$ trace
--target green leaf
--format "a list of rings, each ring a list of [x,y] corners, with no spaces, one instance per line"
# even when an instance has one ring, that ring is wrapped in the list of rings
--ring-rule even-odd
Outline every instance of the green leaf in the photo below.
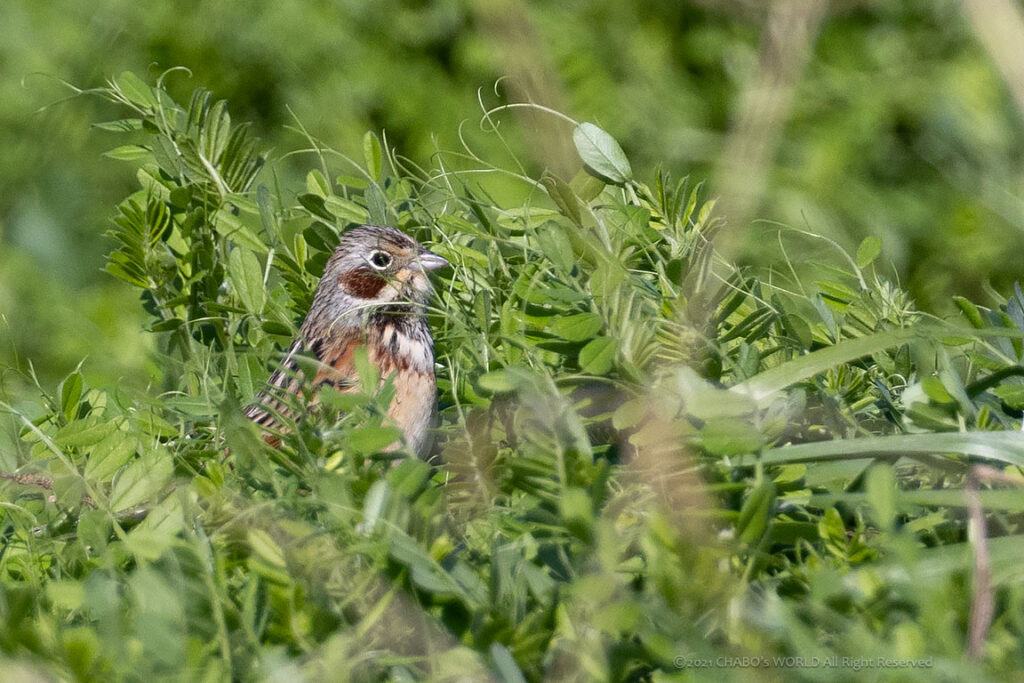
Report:
[[[806,320],[802,317],[793,313],[788,313],[780,317],[787,335],[798,343],[801,348],[808,348],[812,342],[812,332],[810,327]]]
[[[905,412],[905,416],[916,426],[929,431],[955,431],[958,427],[954,412],[950,406],[940,406],[927,403],[913,402]]]
[[[370,454],[379,452],[401,440],[402,432],[394,427],[368,427],[353,430],[348,433],[348,446],[355,452],[361,454]]]
[[[79,542],[84,546],[100,552],[106,548],[112,528],[109,512],[99,509],[95,509],[84,513],[79,517],[76,532]]]
[[[394,491],[407,498],[412,498],[422,491],[424,485],[431,475],[431,466],[422,461],[409,459],[400,462],[388,473],[387,478]]]
[[[307,173],[306,182],[307,192],[322,199],[331,195],[331,191],[328,182],[322,173],[317,170],[312,170]]]
[[[85,463],[84,478],[89,479],[107,481],[124,465],[135,455],[137,444],[136,440],[119,431],[112,433],[94,446]]]
[[[986,328],[986,324],[979,309],[974,303],[963,297],[959,296],[954,296],[953,300],[972,326],[978,329]]]
[[[865,268],[877,258],[881,252],[882,248],[882,241],[876,236],[868,236],[862,241],[857,250],[856,257],[856,263],[859,268]]]
[[[116,132],[129,132],[141,130],[143,127],[142,119],[136,118],[125,118],[106,122],[93,123],[91,127],[101,130]]]
[[[376,185],[370,185],[364,192],[364,200],[366,201],[368,214],[370,223],[374,225],[388,225],[387,215],[388,207],[386,199],[380,188]]]
[[[366,208],[350,200],[333,195],[331,195],[324,200],[325,209],[332,215],[336,217],[352,223],[364,224],[368,222],[369,218],[369,213]]]
[[[836,509],[833,507],[826,510],[825,515],[819,520],[819,537],[827,543],[825,544],[842,551],[845,547],[847,542],[846,533],[846,529],[841,516]]]
[[[152,156],[151,150],[143,146],[134,144],[130,144],[114,148],[103,153],[103,156],[116,160],[129,161],[134,161],[140,159],[148,158]]]
[[[604,326],[604,320],[596,313],[587,312],[558,318],[551,326],[551,332],[557,336],[570,341],[583,341],[593,338]]]
[[[708,421],[723,418],[747,418],[749,423],[757,408],[757,404],[745,395],[716,388],[702,382],[693,386],[684,387],[685,411],[688,415],[704,421]]]
[[[735,386],[732,390],[749,396],[759,402],[789,386],[810,378],[833,367],[907,342],[922,334],[910,329],[898,329],[875,333],[867,336],[844,341],[817,351],[801,356],[758,374],[753,378]]]
[[[749,544],[753,544],[762,537],[767,530],[775,507],[776,495],[774,484],[768,480],[764,480],[752,490],[750,496],[743,504],[736,525],[737,536],[740,541]]]
[[[249,548],[253,554],[257,556],[263,562],[271,566],[286,571],[287,565],[284,552],[280,546],[267,531],[259,528],[254,528],[249,530],[247,537]]]
[[[919,559],[913,567],[914,575],[921,577],[939,577],[944,579],[954,574],[961,574],[975,569],[974,543],[951,543],[946,545],[921,551]],[[989,538],[986,542],[989,559],[989,570],[993,577],[993,587],[1009,584],[1018,584],[1024,576],[1024,535],[1009,535],[1004,537]],[[886,562],[854,569],[844,577],[844,582],[850,585],[876,585],[879,580],[896,583],[906,581],[908,566],[905,558],[897,556]]]
[[[262,226],[266,234],[273,239],[281,236],[279,218],[272,205],[270,192],[266,185],[260,184],[256,190],[256,203]]]
[[[493,371],[486,373],[478,378],[477,383],[481,389],[487,392],[498,394],[511,392],[515,390],[516,386],[512,381],[506,371],[504,369]]]
[[[294,336],[295,330],[287,324],[281,322],[270,320],[266,320],[261,324],[261,329],[268,334],[289,337]]]
[[[161,541],[165,546],[173,542],[174,538],[182,531],[186,524],[182,504],[182,498],[178,496],[167,496],[154,505],[149,505],[147,517],[131,533],[147,533],[155,540]]]
[[[70,419],[73,419],[78,407],[79,401],[81,397],[83,388],[83,380],[81,375],[77,370],[69,375],[61,384],[61,409],[64,415]]]
[[[267,294],[263,281],[262,269],[256,255],[251,251],[241,247],[231,250],[228,259],[228,267],[232,283],[236,293],[246,309],[251,313],[261,314],[266,304]]]
[[[87,447],[98,443],[118,430],[118,423],[113,421],[97,421],[94,417],[87,420],[79,420],[62,427],[54,436],[54,442],[62,448]]]
[[[201,142],[205,158],[212,163],[218,163],[227,168],[238,160],[230,158],[230,155],[225,153],[231,134],[231,118],[227,108],[226,100],[220,100],[212,107],[207,119],[207,124],[201,132]],[[235,147],[234,152],[238,153],[240,151]]]
[[[581,223],[579,201],[568,185],[564,181],[545,170],[540,180],[551,198],[563,214],[575,223]]]
[[[173,331],[179,328],[183,324],[183,320],[179,318],[169,318],[171,319],[162,320],[155,322],[150,326],[149,330],[152,332],[160,332]]]
[[[921,387],[927,397],[939,403],[945,404],[954,402],[953,398],[943,385],[942,381],[937,377],[930,376],[922,379],[921,383]]]
[[[148,282],[142,277],[131,272],[119,263],[111,261],[105,264],[104,269],[107,273],[132,285],[144,289],[148,287]]]
[[[859,297],[858,291],[842,283],[831,281],[819,281],[815,283],[821,291],[821,295],[826,298],[843,305],[848,304]]]
[[[143,457],[137,460],[116,478],[110,497],[110,508],[114,511],[121,511],[135,507],[157,495],[170,481],[173,471],[173,460],[170,454],[161,448],[149,452]]]
[[[598,337],[589,342],[580,350],[579,357],[580,372],[596,375],[605,375],[611,370],[617,353],[617,341],[611,337]]]
[[[999,386],[991,391],[1011,408],[1019,410],[1024,408],[1024,386],[1015,384],[1013,385],[1008,384]]]
[[[412,581],[421,589],[441,597],[450,597],[460,600],[466,607],[475,608],[487,600],[487,589],[470,573],[458,570],[462,563],[457,563],[449,573],[431,557],[427,551],[406,534],[396,530],[389,537],[389,554],[394,560],[409,568]]]
[[[364,134],[362,142],[363,146],[364,159],[368,173],[372,180],[376,181],[380,179],[382,171],[382,150],[380,140],[373,131],[368,131]]]
[[[380,479],[372,484],[366,494],[363,506],[363,524],[367,531],[371,532],[376,529],[378,520],[382,519],[392,492],[390,485],[386,480]]]
[[[586,204],[597,198],[606,186],[606,184],[603,180],[584,170],[580,170],[569,183],[570,188],[580,201]]]
[[[756,452],[763,446],[763,438],[759,431],[746,420],[726,418],[718,418],[707,421],[701,431],[703,447],[711,453],[723,456],[733,456]]]
[[[576,127],[573,133],[573,139],[578,153],[586,166],[604,179],[616,184],[622,184],[632,178],[632,171],[629,162],[621,148],[612,136],[594,124],[585,122]]]
[[[83,478],[76,473],[74,474],[59,474],[54,476],[52,480],[52,491],[58,502],[63,506],[77,506],[82,500],[85,494],[85,488]]]
[[[977,415],[977,408],[968,395],[966,389],[959,377],[959,374],[953,369],[952,364],[947,355],[943,352],[939,357],[943,359],[942,364],[942,368],[939,372],[938,378],[941,384],[953,401],[958,404],[962,413],[973,418]]]
[[[969,505],[969,499],[963,489],[917,490],[906,491],[897,489],[894,482],[892,491],[894,509],[904,510],[910,512],[919,507],[945,507],[964,508]],[[1024,512],[1024,499],[1019,490],[1007,489],[983,490],[976,492],[985,510],[1002,510],[1016,512]],[[841,502],[848,505],[875,504],[870,493],[843,493],[839,494],[816,494],[806,498],[807,504],[817,507],[826,507]]]
[[[526,683],[526,679],[509,650],[500,643],[496,641],[491,643],[489,650],[490,655],[499,679],[503,683]]]
[[[237,245],[246,247],[259,254],[265,254],[268,250],[267,245],[250,229],[246,223],[228,209],[226,208],[218,211],[215,215],[215,224],[218,231]]]
[[[362,392],[369,395],[374,394],[377,390],[380,383],[380,375],[378,367],[370,362],[366,347],[362,346],[357,349],[353,355],[353,362],[359,378]]]
[[[79,610],[84,603],[85,589],[83,582],[71,580],[53,580],[47,582],[45,587],[47,598],[55,608],[66,610]]]
[[[563,490],[559,499],[559,506],[562,518],[567,527],[573,534],[582,539],[586,540],[590,538],[594,520],[593,500],[586,490],[576,487],[568,487]]]
[[[620,288],[627,277],[627,273],[620,262],[607,259],[601,261],[591,274],[589,286],[591,290],[595,295],[603,297],[613,297],[619,294]]]
[[[141,429],[147,434],[158,437],[173,437],[179,435],[179,427],[173,425],[153,410],[145,409],[147,410],[140,410],[131,415],[131,419],[133,426]]]
[[[116,86],[118,90],[126,99],[134,104],[144,107],[156,107],[157,101],[152,88],[133,73],[129,71],[124,71],[116,78]]]
[[[831,341],[838,341],[839,335],[838,327],[831,309],[825,302],[822,296],[816,293],[812,296],[811,301],[812,304],[825,326]]]
[[[872,466],[867,472],[865,484],[868,499],[873,509],[876,523],[883,530],[891,530],[896,511],[897,486],[895,477],[892,467],[883,463]]]
[[[566,234],[566,230],[556,221],[550,220],[537,227],[536,234],[537,245],[542,253],[556,266],[567,272],[571,271],[576,264],[576,259],[571,241]]]
[[[639,425],[651,409],[651,402],[648,397],[644,396],[626,401],[617,408],[613,414],[613,427],[620,431],[633,428]]]
[[[763,465],[838,460],[901,454],[937,454],[958,453],[1024,467],[1024,433],[1017,431],[976,431],[926,434],[907,434],[823,441],[781,447],[765,450],[760,457]]]
[[[317,194],[311,193],[304,193],[297,196],[300,205],[314,217],[329,222],[331,219],[331,214],[326,208],[325,199]]]

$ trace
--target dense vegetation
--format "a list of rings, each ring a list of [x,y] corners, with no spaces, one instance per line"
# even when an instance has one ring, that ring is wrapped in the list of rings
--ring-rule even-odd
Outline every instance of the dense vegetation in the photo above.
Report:
[[[349,159],[309,134],[298,158],[309,168],[304,188],[282,187],[259,142],[205,89],[178,104],[163,86],[180,75],[171,71],[153,86],[127,72],[94,93],[121,106],[123,117],[99,126],[127,138],[108,155],[134,165],[139,187],[118,206],[106,270],[136,292],[159,350],[161,387],[90,386],[77,369],[55,386],[39,383],[37,404],[0,404],[17,422],[19,479],[1,485],[0,646],[6,668],[79,679],[429,678],[622,680],[696,675],[733,676],[995,677],[1022,667],[1021,517],[1024,297],[1019,289],[992,309],[958,298],[959,317],[945,321],[923,314],[880,265],[881,241],[868,237],[853,254],[809,232],[777,229],[782,254],[824,244],[823,259],[742,269],[715,254],[712,238],[723,227],[699,182],[661,172],[640,179],[611,135],[593,124],[562,121],[578,157],[571,175],[532,172],[512,154],[441,153],[422,168],[367,132],[361,160]],[[364,367],[361,395],[324,394],[321,408],[293,425],[280,450],[267,448],[239,409],[256,394],[304,315],[323,263],[343,229],[366,222],[399,226],[450,260],[430,310],[439,363],[441,421],[432,464],[378,453],[395,435],[382,418],[390,388]],[[483,119],[499,150],[510,112],[499,110]]]

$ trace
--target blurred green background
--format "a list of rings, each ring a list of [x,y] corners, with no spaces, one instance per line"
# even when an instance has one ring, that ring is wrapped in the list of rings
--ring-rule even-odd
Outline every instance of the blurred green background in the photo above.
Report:
[[[364,131],[380,130],[401,153],[426,167],[436,149],[459,149],[460,126],[476,131],[484,105],[530,100],[598,124],[619,138],[640,178],[649,179],[655,167],[707,181],[730,225],[731,246],[751,262],[773,263],[777,223],[830,236],[851,251],[867,234],[881,237],[895,276],[926,310],[947,314],[953,293],[990,303],[985,287],[1006,292],[1018,275],[1024,238],[1024,131],[1020,108],[1024,103],[1024,38],[1019,7],[1010,0],[833,0],[566,0],[556,3],[540,0],[234,0],[151,3],[132,0],[4,0],[0,28],[0,393],[22,396],[29,362],[50,387],[84,358],[87,382],[141,387],[154,380],[151,346],[133,292],[100,271],[110,242],[103,237],[116,203],[136,186],[130,169],[100,154],[123,141],[89,124],[122,115],[96,98],[76,97],[62,82],[88,89],[127,69],[151,80],[168,67],[186,66],[193,74],[172,77],[169,88],[180,98],[200,85],[228,100],[235,120],[250,120],[273,155],[281,187],[295,187],[315,160],[286,154],[307,145],[289,126],[297,122],[330,146],[358,156]],[[571,174],[568,134],[541,116],[521,117],[507,139],[518,157]],[[503,154],[492,135],[474,149],[482,156]]]

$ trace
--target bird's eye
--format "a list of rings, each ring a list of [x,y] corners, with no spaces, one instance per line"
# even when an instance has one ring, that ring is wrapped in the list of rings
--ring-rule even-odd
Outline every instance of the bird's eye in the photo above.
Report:
[[[392,264],[392,256],[386,252],[377,250],[373,252],[370,256],[369,260],[372,266],[379,270],[383,270]]]

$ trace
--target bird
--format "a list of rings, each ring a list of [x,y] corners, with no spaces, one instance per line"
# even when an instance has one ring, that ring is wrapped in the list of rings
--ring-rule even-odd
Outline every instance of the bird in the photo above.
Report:
[[[317,401],[318,389],[326,384],[342,392],[356,392],[361,388],[355,365],[356,351],[366,349],[368,361],[377,367],[382,383],[392,377],[395,394],[387,412],[388,418],[402,433],[405,445],[422,459],[430,445],[430,434],[436,407],[436,386],[433,341],[424,310],[432,291],[428,275],[451,264],[394,227],[363,225],[346,231],[325,265],[308,312],[297,335],[263,389],[245,410],[245,415],[259,426],[265,442],[277,449],[286,430],[280,418],[296,421],[302,412],[300,396],[306,385],[315,390],[307,408]],[[316,363],[299,363],[303,356],[315,358]],[[387,449],[393,450],[401,445],[397,442]]]

